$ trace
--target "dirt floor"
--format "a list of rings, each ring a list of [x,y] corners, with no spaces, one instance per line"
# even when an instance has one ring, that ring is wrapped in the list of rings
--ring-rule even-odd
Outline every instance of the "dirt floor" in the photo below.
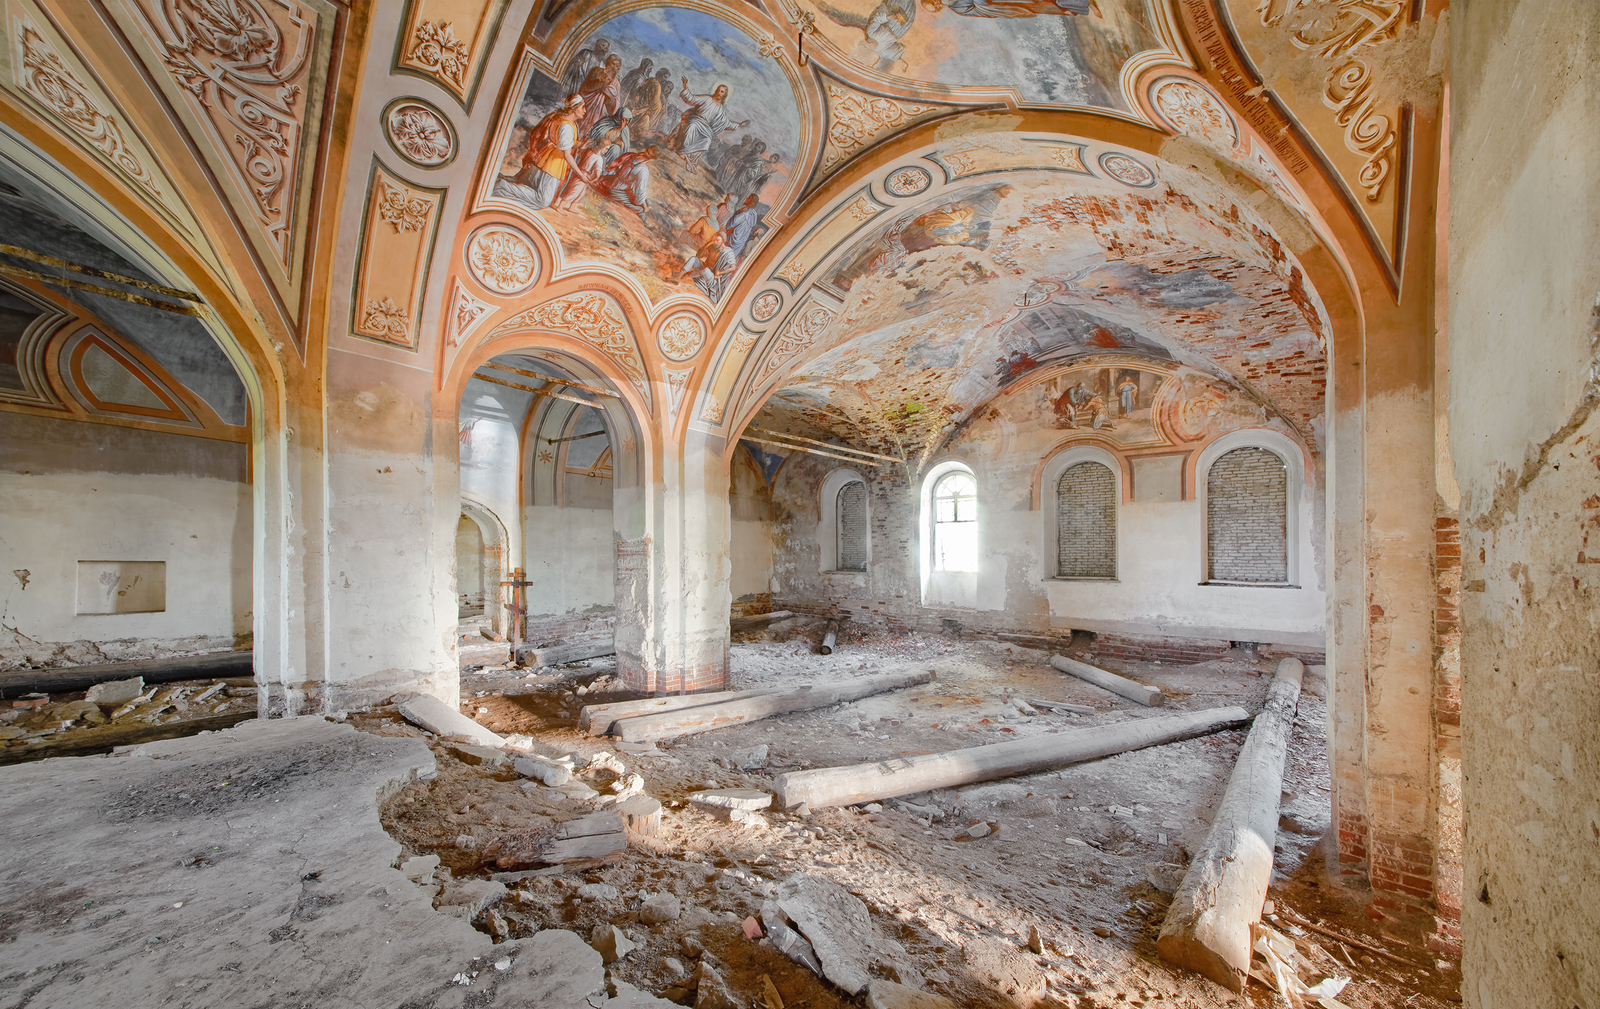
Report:
[[[638,947],[609,967],[613,978],[690,1005],[697,960],[708,956],[741,1005],[760,1005],[766,977],[790,1008],[861,1004],[745,931],[777,881],[798,870],[837,882],[866,903],[873,933],[859,937],[875,975],[945,995],[963,1006],[1063,1005],[1076,1007],[1280,1005],[1281,995],[1253,982],[1242,997],[1158,960],[1154,941],[1190,851],[1201,845],[1245,734],[1236,730],[1092,761],[1049,773],[798,815],[766,810],[749,825],[719,820],[685,798],[698,788],[741,787],[772,791],[772,776],[800,768],[835,766],[1074,730],[1159,714],[1054,670],[1046,653],[984,640],[844,633],[832,656],[815,655],[815,629],[797,620],[736,641],[731,649],[732,689],[831,681],[876,673],[935,670],[931,684],[659,743],[653,753],[637,754],[577,731],[582,704],[623,699],[609,658],[531,673],[498,665],[506,646],[472,645],[462,682],[462,711],[495,732],[527,734],[545,756],[613,754],[665,807],[659,836],[636,836],[612,865],[519,880],[475,924],[506,939],[558,927],[588,936],[596,924],[616,924]],[[1322,976],[1351,977],[1338,1000],[1353,1009],[1442,1006],[1459,1001],[1459,972],[1422,946],[1429,920],[1376,919],[1358,880],[1332,862],[1323,680],[1315,667],[1306,678],[1284,780],[1271,924],[1299,940]],[[566,792],[525,779],[508,767],[465,764],[445,742],[429,737],[440,767],[436,778],[411,784],[384,802],[383,823],[411,854],[438,854],[440,902],[497,870],[496,855],[601,806],[616,769],[580,771]],[[1165,690],[1170,712],[1230,705],[1259,709],[1274,665],[1243,651],[1189,667],[1099,659],[1089,646],[1073,654]],[[349,715],[356,727],[381,734],[427,735],[387,707]],[[654,892],[675,894],[684,910],[674,921],[645,925],[639,905]],[[1033,699],[1091,705],[1093,715],[1028,714],[1014,703]],[[973,841],[964,834],[981,822],[992,832]],[[1024,948],[1037,927],[1042,954]]]

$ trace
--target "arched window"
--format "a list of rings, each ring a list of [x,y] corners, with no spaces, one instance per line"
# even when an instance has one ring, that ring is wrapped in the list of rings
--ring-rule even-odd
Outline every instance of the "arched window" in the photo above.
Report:
[[[865,484],[857,479],[847,483],[837,493],[837,569],[843,571],[863,571],[867,570],[868,552],[867,498]]]
[[[1207,480],[1208,520],[1208,580],[1213,582],[1255,584],[1287,584],[1289,580],[1288,561],[1288,470],[1282,457],[1263,447],[1242,447],[1225,453],[1211,465]]]
[[[932,558],[934,571],[973,572],[978,571],[978,503],[975,480],[969,472],[953,471],[939,478],[933,489],[933,545]]]
[[[1113,579],[1117,577],[1117,557],[1116,526],[1117,491],[1116,478],[1109,468],[1097,462],[1081,462],[1069,466],[1062,474],[1057,486],[1058,577],[1069,578]]]

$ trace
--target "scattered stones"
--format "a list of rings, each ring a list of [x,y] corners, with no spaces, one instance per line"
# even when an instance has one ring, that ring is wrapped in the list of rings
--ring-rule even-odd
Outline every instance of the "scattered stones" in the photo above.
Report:
[[[646,896],[639,909],[639,919],[646,924],[659,924],[677,919],[681,912],[681,902],[677,896],[669,893],[654,893]]]
[[[621,930],[612,924],[602,923],[595,926],[590,934],[589,945],[600,953],[604,964],[609,964],[628,955],[636,946]]]
[[[954,839],[958,841],[967,841],[980,839],[990,835],[996,831],[997,823],[979,821],[959,830],[955,835]]]
[[[85,696],[86,701],[94,704],[115,707],[130,702],[144,691],[144,682],[142,676],[129,679],[102,682],[90,687]]]
[[[681,977],[686,976],[687,971],[681,961],[674,957],[667,957],[662,962],[665,967],[673,973]]]
[[[743,1005],[735,996],[719,972],[713,965],[710,957],[704,957],[700,962],[697,975],[697,986],[694,1004],[695,1009],[744,1009]]]
[[[613,885],[602,883],[587,883],[578,888],[576,895],[579,900],[589,902],[596,902],[616,899],[619,895],[618,891]]]
[[[1037,925],[1030,925],[1027,949],[1036,955],[1042,955],[1044,951],[1042,939],[1040,932]]]
[[[699,958],[704,952],[704,947],[696,937],[692,935],[687,934],[682,937],[681,943],[686,954],[692,958]]]
[[[868,1009],[958,1009],[957,1004],[939,995],[922,991],[881,979],[874,979],[868,987],[866,1002]]]

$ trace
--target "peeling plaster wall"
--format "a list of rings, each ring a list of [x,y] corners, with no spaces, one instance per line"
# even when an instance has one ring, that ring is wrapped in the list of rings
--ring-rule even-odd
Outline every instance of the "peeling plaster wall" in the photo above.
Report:
[[[526,589],[527,608],[531,617],[613,610],[616,591],[613,511],[607,509],[543,506],[523,508],[526,551],[524,567],[533,585]]]
[[[104,662],[249,646],[252,615],[252,491],[243,480],[244,445],[109,426],[0,414],[0,651],[0,668]],[[164,561],[166,566],[165,612],[77,615],[77,562],[81,560]]]
[[[753,608],[750,612],[761,612],[761,602],[770,602],[775,547],[773,508],[771,490],[758,467],[745,450],[741,449],[734,453],[730,478],[730,490],[732,566],[731,587],[735,607]]]
[[[1465,1005],[1476,1009],[1593,1005],[1600,977],[1600,743],[1594,727],[1600,719],[1600,566],[1600,437],[1596,377],[1596,296],[1600,289],[1600,220],[1591,177],[1600,157],[1600,117],[1591,69],[1600,61],[1600,9],[1593,5],[1502,2],[1453,8],[1450,279],[1451,449],[1461,490],[1462,604],[1462,735],[1467,815],[1462,926]]]
[[[459,680],[454,542],[461,507],[452,440],[459,438],[453,424],[439,424],[430,415],[432,378],[426,372],[338,351],[329,352],[328,460],[329,682],[323,685],[291,678],[289,706],[293,712],[320,686],[320,706],[326,710],[381,700],[397,693],[428,692],[455,703]],[[435,466],[441,441],[451,454],[449,465]]]
[[[981,571],[934,580],[924,601],[919,564],[921,479],[909,487],[904,472],[883,466],[868,483],[872,560],[866,574],[820,571],[818,487],[837,463],[811,455],[791,457],[778,472],[773,499],[780,519],[772,582],[779,606],[840,607],[857,619],[938,630],[949,619],[966,626],[1042,633],[1081,630],[1261,641],[1321,649],[1323,642],[1325,599],[1313,490],[1300,493],[1295,528],[1301,582],[1294,588],[1204,586],[1205,513],[1198,500],[1124,502],[1117,508],[1118,579],[1071,582],[1054,578],[1056,546],[1044,512],[1055,510],[1055,481],[1047,479],[1042,502],[1035,497],[1035,475],[1066,433],[1041,422],[1036,410],[1016,402],[990,412],[956,436],[948,457],[969,464],[978,479]]]

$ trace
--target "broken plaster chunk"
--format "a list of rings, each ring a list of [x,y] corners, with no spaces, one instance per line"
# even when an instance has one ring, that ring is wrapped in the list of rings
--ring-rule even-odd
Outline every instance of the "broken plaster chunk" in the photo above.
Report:
[[[505,896],[508,892],[504,883],[488,880],[469,879],[450,882],[435,904],[438,909],[470,921],[476,918],[491,904]]]
[[[515,758],[512,762],[513,769],[524,777],[537,780],[550,787],[560,787],[566,785],[572,778],[571,770],[562,765],[534,757],[524,756]]]
[[[440,857],[434,854],[419,856],[414,856],[404,862],[400,867],[400,871],[412,882],[422,886],[431,885],[434,872],[440,864]]]
[[[500,736],[431,695],[418,695],[399,704],[396,709],[405,719],[440,736],[458,736],[470,740],[473,744],[497,749],[503,747],[504,741]]]
[[[635,948],[636,944],[629,940],[621,930],[614,925],[607,923],[596,924],[592,931],[589,942],[590,946],[600,953],[603,964],[610,964],[626,956]]]
[[[678,918],[681,912],[681,902],[676,895],[668,893],[653,893],[646,896],[638,911],[640,921],[649,924],[658,924],[672,921]]]
[[[868,986],[866,1004],[869,1009],[957,1009],[957,1004],[939,995],[922,991],[881,979],[874,979]]]
[[[870,980],[862,938],[872,933],[866,905],[837,883],[799,871],[784,879],[776,889],[772,900],[810,944],[822,966],[822,975],[852,996],[864,990]]]
[[[731,767],[741,770],[751,770],[760,768],[766,765],[769,753],[769,744],[762,744],[750,749],[737,750],[724,755],[722,759]]]
[[[475,766],[494,766],[508,763],[510,759],[504,751],[496,748],[466,744],[452,743],[447,748],[451,754],[464,763]]]
[[[119,706],[133,700],[144,691],[144,679],[140,676],[127,679],[102,682],[91,686],[84,697],[86,701],[98,705]]]
[[[597,791],[582,781],[573,780],[559,786],[559,790],[569,798],[576,800],[588,800],[593,799],[599,795]]]
[[[713,965],[710,958],[706,957],[701,960],[698,968],[695,1004],[695,1009],[742,1009],[743,1004],[735,996],[719,972]]]
[[[730,810],[759,810],[767,808],[771,805],[773,798],[771,794],[755,789],[714,788],[693,792],[687,797],[690,801],[700,805]]]
[[[580,886],[575,893],[579,900],[591,902],[596,902],[616,899],[619,893],[613,885],[603,883],[588,883]]]

